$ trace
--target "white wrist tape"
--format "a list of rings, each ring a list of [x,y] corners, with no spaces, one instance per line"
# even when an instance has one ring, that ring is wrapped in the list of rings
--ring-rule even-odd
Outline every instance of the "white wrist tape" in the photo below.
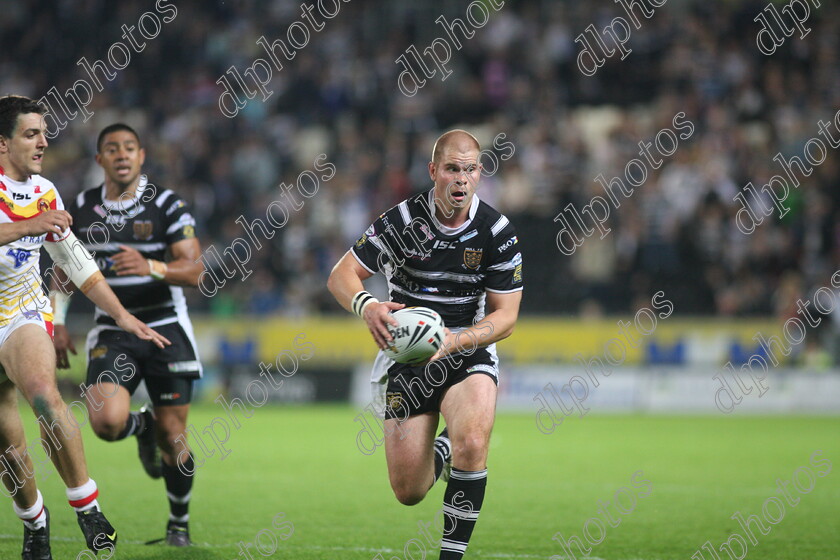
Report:
[[[363,318],[364,311],[367,306],[373,303],[379,303],[379,301],[366,291],[362,290],[354,295],[351,301],[351,308],[354,313]]]
[[[161,281],[165,280],[165,276],[168,270],[168,265],[164,262],[151,259],[147,259],[147,262],[150,268],[150,275],[153,279]]]
[[[71,231],[68,236],[61,241],[53,242],[45,242],[44,245],[53,260],[80,290],[85,294],[95,283],[104,279],[94,259]]]
[[[53,325],[65,325],[67,311],[69,307],[71,296],[60,291],[60,288],[55,288],[51,294],[51,303],[53,310]]]

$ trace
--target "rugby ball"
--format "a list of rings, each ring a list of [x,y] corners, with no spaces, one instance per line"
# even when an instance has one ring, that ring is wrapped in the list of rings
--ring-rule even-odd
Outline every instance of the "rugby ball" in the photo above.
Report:
[[[383,350],[386,356],[398,363],[411,364],[425,361],[435,354],[442,344],[445,334],[443,321],[438,313],[426,307],[408,307],[393,312],[392,316],[398,321],[398,326],[386,325],[393,339],[387,349]]]

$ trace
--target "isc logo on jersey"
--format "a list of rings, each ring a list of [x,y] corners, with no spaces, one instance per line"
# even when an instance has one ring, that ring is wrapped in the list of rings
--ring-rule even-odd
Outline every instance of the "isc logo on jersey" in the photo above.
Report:
[[[433,249],[455,249],[458,241],[454,241],[436,240],[433,246]]]

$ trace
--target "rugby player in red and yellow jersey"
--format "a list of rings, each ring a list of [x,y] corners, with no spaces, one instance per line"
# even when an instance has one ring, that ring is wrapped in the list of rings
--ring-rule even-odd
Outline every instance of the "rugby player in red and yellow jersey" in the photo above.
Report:
[[[5,490],[13,499],[15,512],[24,524],[23,559],[50,560],[49,515],[35,481],[31,455],[28,451],[18,407],[16,389],[20,390],[39,420],[42,444],[66,486],[66,498],[75,510],[88,547],[92,550],[114,550],[118,534],[100,511],[96,483],[89,477],[78,423],[68,410],[57,388],[55,375],[56,359],[52,344],[52,309],[43,291],[39,265],[40,249],[43,245],[56,263],[82,292],[115,319],[122,328],[163,348],[169,342],[125,310],[103,278],[93,260],[69,230],[72,220],[53,184],[40,175],[45,150],[48,145],[42,107],[32,100],[21,96],[0,96],[0,460],[5,470],[0,473]]]

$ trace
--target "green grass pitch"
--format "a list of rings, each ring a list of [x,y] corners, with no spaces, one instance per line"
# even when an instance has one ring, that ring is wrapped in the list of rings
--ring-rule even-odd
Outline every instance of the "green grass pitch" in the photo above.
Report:
[[[591,414],[581,419],[568,419],[548,436],[537,431],[532,414],[499,414],[490,448],[488,493],[466,558],[566,558],[552,535],[581,536],[585,523],[598,515],[598,501],[610,501],[622,486],[631,491],[619,494],[627,515],[612,513],[622,521],[617,527],[605,526],[605,540],[591,549],[590,557],[611,560],[688,560],[708,540],[716,548],[740,528],[732,513],[759,514],[767,497],[780,496],[775,479],[790,479],[818,448],[833,465],[830,474],[815,478],[813,489],[805,495],[791,490],[801,501],[764,535],[756,533],[757,545],[749,544],[747,557],[773,560],[840,559],[840,420],[836,417],[732,416],[690,417]],[[354,440],[360,425],[352,420],[359,411],[350,407],[264,407],[258,410],[230,435],[228,458],[210,457],[198,471],[193,493],[191,530],[196,546],[186,551],[142,543],[163,536],[167,513],[163,482],[146,478],[137,460],[134,439],[111,444],[97,440],[87,426],[83,432],[91,473],[100,486],[100,502],[120,534],[115,559],[240,559],[240,544],[261,539],[263,554],[251,547],[252,558],[371,560],[375,558],[407,560],[404,545],[411,539],[422,540],[418,523],[432,523],[441,504],[443,485],[434,488],[421,504],[408,508],[397,503],[389,489],[383,449],[368,457],[358,451]],[[40,484],[52,514],[53,553],[56,559],[82,559],[83,542],[74,515],[64,499],[63,487],[54,472]],[[19,558],[22,529],[7,501],[0,519],[0,559]],[[222,411],[215,405],[194,406],[190,420],[199,430]],[[294,526],[293,535],[281,541],[271,522],[281,511]],[[645,498],[632,486],[631,475],[639,470],[652,487]],[[23,410],[31,434],[35,433],[31,412]],[[408,547],[412,559],[423,558],[418,547]],[[598,539],[597,523],[589,522],[590,536]],[[438,552],[427,546],[426,558],[436,559]],[[801,471],[801,484],[808,484],[807,473]],[[629,494],[637,496],[634,510]]]

